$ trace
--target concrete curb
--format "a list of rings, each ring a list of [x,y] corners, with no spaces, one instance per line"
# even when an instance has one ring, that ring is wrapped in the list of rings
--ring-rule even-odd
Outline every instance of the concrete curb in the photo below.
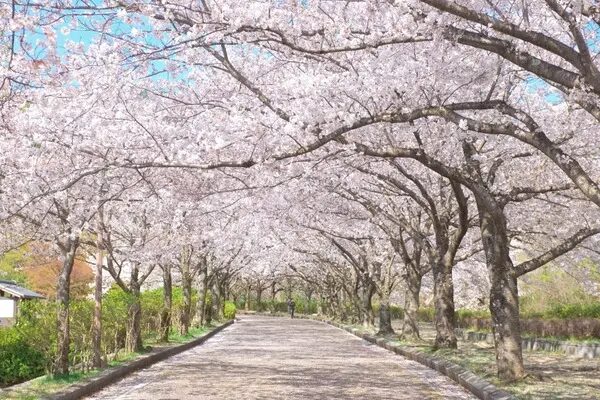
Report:
[[[330,320],[325,320],[305,315],[298,315],[297,319],[306,319],[321,322],[345,331],[371,343],[435,370],[451,379],[466,389],[481,400],[518,400],[515,396],[498,388],[492,384],[464,368],[458,365],[436,357],[395,344],[384,338],[371,335],[354,328],[347,327]],[[264,313],[255,313],[254,315],[281,317],[282,315]]]
[[[106,369],[97,376],[73,385],[62,391],[42,399],[46,400],[76,400],[94,393],[124,378],[128,375],[134,372],[144,368],[199,345],[200,345],[227,327],[235,322],[232,320],[216,328],[203,336],[184,344],[172,347],[145,355],[125,365]]]

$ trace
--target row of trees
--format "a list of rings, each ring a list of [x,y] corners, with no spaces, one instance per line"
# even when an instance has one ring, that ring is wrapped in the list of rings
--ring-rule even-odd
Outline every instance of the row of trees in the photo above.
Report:
[[[210,286],[204,266],[213,253],[225,272],[220,277],[226,283],[240,267],[253,280],[271,267],[290,269],[318,294],[328,312],[341,317],[350,302],[365,324],[373,324],[372,299],[376,295],[382,304],[380,330],[388,333],[390,296],[400,282],[407,284],[405,335],[419,335],[415,317],[422,277],[430,271],[434,280],[436,347],[456,347],[453,275],[458,265],[486,267],[499,377],[510,381],[524,377],[517,279],[576,248],[578,256],[587,250],[581,243],[600,232],[597,151],[595,147],[600,89],[596,50],[598,9],[585,2],[495,0],[321,1],[252,1],[208,0],[196,3],[151,1],[89,4],[76,1],[56,5],[3,3],[0,12],[2,24],[2,107],[1,216],[7,249],[29,239],[53,242],[64,261],[58,286],[59,372],[67,371],[69,276],[80,245],[108,254],[106,266],[98,261],[97,277],[104,267],[121,288],[136,295],[158,266],[179,265],[183,281]],[[129,347],[137,345],[134,307]],[[218,284],[214,290],[225,294],[228,284]]]

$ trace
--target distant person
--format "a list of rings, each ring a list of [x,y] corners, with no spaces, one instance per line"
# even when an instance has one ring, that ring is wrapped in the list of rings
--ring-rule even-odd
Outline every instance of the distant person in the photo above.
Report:
[[[288,307],[288,312],[293,320],[294,317],[295,307],[295,302],[290,298],[287,303]]]

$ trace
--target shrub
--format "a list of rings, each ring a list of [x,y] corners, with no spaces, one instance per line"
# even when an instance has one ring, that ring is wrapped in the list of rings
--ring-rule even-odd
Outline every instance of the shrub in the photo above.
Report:
[[[318,309],[318,305],[317,301],[313,300],[309,300],[306,298],[294,297],[295,307],[295,312],[298,314],[316,314]],[[285,312],[287,312],[287,302],[283,302],[283,306],[285,306]]]
[[[520,301],[521,316],[525,318],[560,319],[587,318],[600,318],[600,298],[589,291],[583,281],[600,282],[600,268],[590,260],[585,260],[574,267],[573,273],[568,273],[558,266],[550,264],[524,276],[519,283],[519,289],[522,294]],[[585,275],[587,279],[580,279]]]
[[[435,317],[435,309],[432,307],[422,307],[418,309],[417,314],[417,319],[421,321],[429,322],[433,322]]]
[[[31,346],[19,331],[17,327],[11,328],[0,328],[0,386],[6,386],[28,380],[43,374],[47,361],[45,355]]]
[[[600,302],[596,303],[584,304],[567,304],[555,305],[551,307],[542,314],[544,318],[550,319],[553,318],[563,319],[586,318],[600,318]]]
[[[391,318],[394,319],[403,319],[404,317],[404,311],[401,307],[394,305],[390,305],[389,310],[390,310]],[[380,306],[381,305],[377,304],[373,306],[373,310],[376,316],[380,315],[379,314]]]
[[[133,300],[133,298],[116,285],[115,285],[107,291],[103,297],[102,308],[102,343],[104,353],[111,354],[116,352],[125,346],[126,330],[126,322],[128,318],[128,309]]]
[[[234,303],[230,301],[226,301],[224,305],[224,317],[226,320],[230,320],[235,318],[236,314],[236,307]]]

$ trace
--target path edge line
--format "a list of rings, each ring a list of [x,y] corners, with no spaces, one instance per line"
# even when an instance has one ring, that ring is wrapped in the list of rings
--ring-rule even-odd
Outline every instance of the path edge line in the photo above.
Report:
[[[375,336],[358,330],[358,329],[342,325],[334,321],[314,317],[307,315],[298,315],[297,319],[305,319],[320,322],[342,330],[387,350],[428,367],[446,376],[470,392],[481,400],[519,400],[514,395],[498,388],[494,385],[470,371],[452,362],[417,351],[412,350],[400,345],[395,344],[384,338]],[[284,317],[282,315],[263,313],[253,313],[256,315],[278,317]]]
[[[99,375],[77,384],[68,387],[67,389],[43,398],[43,400],[77,400],[85,396],[88,396],[101,390],[123,379],[132,373],[150,366],[173,356],[200,345],[234,323],[234,319],[217,327],[203,336],[186,343],[155,352],[142,357],[124,365],[112,368],[102,371]]]

